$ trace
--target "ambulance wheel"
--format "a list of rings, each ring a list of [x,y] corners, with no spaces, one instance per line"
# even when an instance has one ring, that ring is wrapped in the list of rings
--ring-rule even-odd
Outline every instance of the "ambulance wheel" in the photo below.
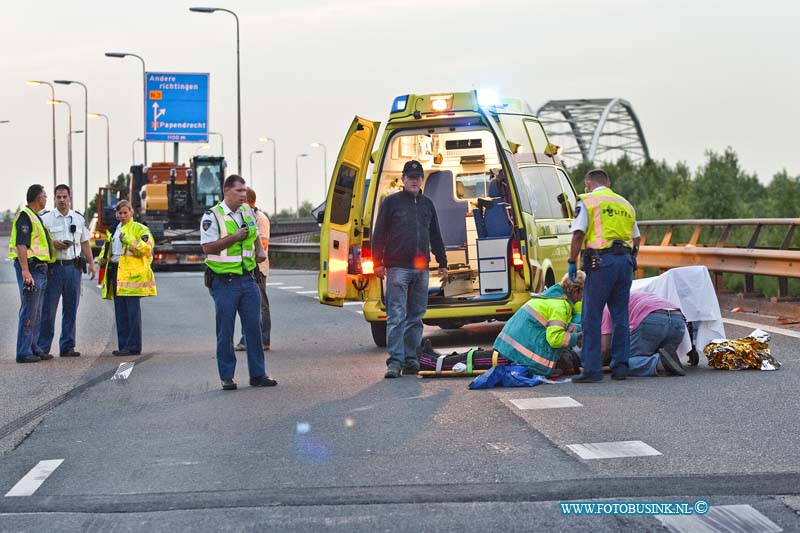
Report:
[[[385,321],[380,322],[370,322],[371,330],[374,343],[379,347],[387,347],[387,326]]]

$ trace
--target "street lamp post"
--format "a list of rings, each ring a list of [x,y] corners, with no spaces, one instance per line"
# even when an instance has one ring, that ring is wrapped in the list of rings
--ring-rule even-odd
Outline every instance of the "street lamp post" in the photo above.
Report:
[[[105,119],[106,129],[107,166],[107,185],[111,186],[110,185],[110,129],[109,118],[107,115],[100,113],[87,113],[88,117],[93,118],[101,118]]]
[[[143,142],[145,141],[141,138],[136,138],[132,143],[132,166],[136,165],[135,150],[135,144],[138,142]]]
[[[326,195],[326,191],[328,182],[327,175],[327,150],[326,145],[320,142],[315,142],[310,145],[313,148],[323,148],[323,199]]]
[[[68,183],[71,192],[73,188],[72,169],[72,119],[71,106],[67,101],[61,100],[51,100],[47,102],[54,106],[58,104],[65,104],[68,109],[68,114],[69,118],[68,123]]]
[[[219,136],[221,145],[221,154],[224,158],[224,139],[222,134],[218,132],[208,132],[210,136],[211,135],[215,135]]]
[[[195,157],[200,151],[202,151],[206,150],[210,148],[210,145],[208,144],[204,144],[197,147],[196,148],[194,152]]]
[[[296,155],[296,217],[298,218],[300,217],[299,210],[300,205],[299,188],[299,159],[308,156],[308,153],[304,153]]]
[[[250,171],[249,175],[250,181],[250,188],[254,188],[253,162],[253,155],[263,153],[263,150],[255,150],[250,152],[250,158],[249,156],[250,164]]]
[[[85,95],[84,122],[84,168],[85,172],[84,187],[84,210],[88,209],[88,88],[84,83],[73,80],[54,80],[54,82],[58,84],[69,85],[74,84],[79,85],[83,88]]]
[[[272,142],[273,162],[273,197],[274,207],[273,216],[277,216],[277,184],[276,161],[276,143],[275,139],[267,137],[260,137],[258,141],[265,143]]]
[[[106,52],[105,57],[116,58],[133,57],[139,60],[142,64],[143,99],[143,137],[146,137],[146,129],[147,113],[146,100],[147,102],[146,93],[146,67],[144,59],[138,55],[131,53],[110,52]],[[147,146],[146,141],[142,140],[144,144],[144,165],[147,166]]]
[[[53,169],[53,184],[54,190],[57,183],[56,158],[56,139],[55,116],[55,106],[52,106],[51,114],[52,132],[52,147]],[[54,86],[48,82],[42,81],[30,80],[25,82],[30,86],[48,85],[51,90],[51,100],[55,100],[54,90]]]
[[[220,11],[232,14],[236,21],[236,46],[237,78],[237,172],[241,176],[242,168],[241,126],[241,104],[240,81],[240,41],[239,20],[237,14],[228,9],[215,7],[190,7],[190,11],[201,13],[212,13]]]

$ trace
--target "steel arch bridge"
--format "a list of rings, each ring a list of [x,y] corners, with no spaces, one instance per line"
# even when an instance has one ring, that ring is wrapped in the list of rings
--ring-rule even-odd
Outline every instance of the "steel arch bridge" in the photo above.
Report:
[[[551,141],[562,147],[561,157],[573,164],[584,162],[615,161],[625,155],[635,162],[650,161],[649,151],[641,125],[630,103],[622,98],[605,99],[595,99],[550,100],[538,109],[537,114]]]

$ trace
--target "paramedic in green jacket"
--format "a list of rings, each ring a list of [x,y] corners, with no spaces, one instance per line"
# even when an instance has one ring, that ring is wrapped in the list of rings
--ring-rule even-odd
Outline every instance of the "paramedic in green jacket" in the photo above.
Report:
[[[573,282],[567,276],[558,284],[535,296],[517,311],[505,325],[492,346],[497,352],[514,363],[526,366],[535,374],[547,377],[553,372],[559,359],[562,348],[570,348],[576,345],[581,334],[578,327],[571,324],[575,305],[581,300],[585,273],[578,271]]]

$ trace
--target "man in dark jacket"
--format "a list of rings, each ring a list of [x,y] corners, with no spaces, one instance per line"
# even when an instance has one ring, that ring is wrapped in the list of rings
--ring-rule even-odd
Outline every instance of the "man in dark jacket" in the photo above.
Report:
[[[429,275],[429,260],[431,248],[438,264],[440,278],[445,279],[447,274],[447,259],[434,205],[430,199],[422,194],[421,188],[424,172],[421,164],[414,159],[404,164],[402,178],[404,190],[386,198],[381,205],[373,232],[372,251],[376,275],[381,278],[386,277],[385,301],[387,312],[387,348],[389,354],[385,378],[397,378],[402,374],[415,374],[420,370],[415,350],[421,343],[423,327],[422,318],[427,308]]]

